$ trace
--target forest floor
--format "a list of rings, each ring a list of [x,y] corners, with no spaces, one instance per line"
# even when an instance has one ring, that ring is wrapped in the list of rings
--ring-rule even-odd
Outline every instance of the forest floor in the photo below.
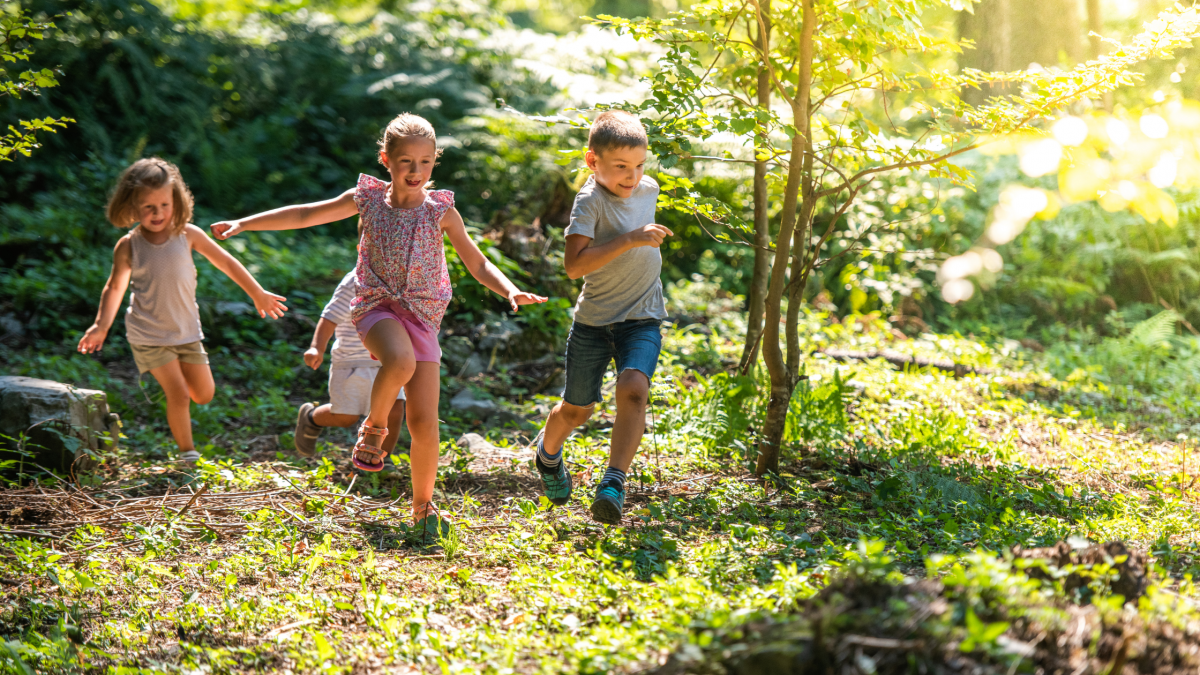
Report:
[[[1181,672],[1197,669],[1195,636],[1200,620],[1190,576],[1200,567],[1196,530],[1199,466],[1189,424],[1167,401],[1117,392],[1087,373],[1061,382],[1042,372],[1034,354],[1015,344],[929,334],[908,338],[876,318],[837,323],[815,313],[805,318],[806,377],[793,402],[780,481],[764,482],[752,476],[754,422],[760,418],[765,379],[698,375],[691,365],[700,351],[727,365],[740,351],[720,330],[669,330],[647,436],[631,474],[626,519],[616,528],[597,525],[587,511],[596,478],[604,469],[613,408],[607,404],[565,447],[577,487],[570,505],[553,508],[541,497],[525,446],[532,430],[474,428],[488,443],[444,441],[437,498],[459,526],[453,536],[423,542],[408,532],[407,468],[360,476],[348,469],[346,438],[329,434],[312,461],[273,448],[223,451],[217,438],[196,468],[180,468],[148,455],[108,463],[82,485],[51,481],[0,492],[0,669],[12,672],[345,672],[362,673],[665,672],[913,672]],[[882,359],[838,362],[823,350],[891,351],[966,365],[983,374],[897,367]],[[532,396],[509,410],[536,425],[553,399]],[[1111,541],[1127,545],[1097,552],[1089,543]],[[1020,553],[1063,542],[1058,552]]]

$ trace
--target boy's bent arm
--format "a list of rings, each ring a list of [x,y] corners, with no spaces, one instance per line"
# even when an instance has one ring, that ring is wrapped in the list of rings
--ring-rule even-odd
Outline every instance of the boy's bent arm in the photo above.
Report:
[[[593,239],[581,234],[567,234],[564,255],[564,265],[569,278],[577,279],[603,267],[630,249],[645,246],[659,247],[665,237],[674,234],[667,227],[653,223],[617,237],[601,245],[592,245]]]
[[[128,286],[131,275],[131,245],[127,234],[119,240],[114,249],[112,270],[102,292],[100,304],[94,323],[88,328],[77,347],[81,353],[92,353],[100,350],[115,319]]]
[[[319,202],[283,207],[244,218],[231,221],[221,221],[210,226],[213,236],[219,240],[224,240],[240,232],[249,231],[266,231],[300,229],[334,222],[358,214],[357,204],[354,200],[355,189],[351,188],[336,198]]]
[[[287,298],[266,291],[239,261],[209,238],[204,232],[194,225],[186,225],[185,232],[192,247],[242,288],[252,300],[256,309],[262,318],[271,317],[277,319],[282,317],[287,308],[283,303]]]

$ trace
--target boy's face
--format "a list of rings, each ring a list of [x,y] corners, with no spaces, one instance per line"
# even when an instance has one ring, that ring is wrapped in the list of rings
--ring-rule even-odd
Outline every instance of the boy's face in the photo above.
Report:
[[[647,147],[622,147],[605,150],[602,154],[598,154],[589,149],[585,155],[585,162],[593,172],[598,183],[619,197],[626,198],[630,196],[643,177],[647,153]]]

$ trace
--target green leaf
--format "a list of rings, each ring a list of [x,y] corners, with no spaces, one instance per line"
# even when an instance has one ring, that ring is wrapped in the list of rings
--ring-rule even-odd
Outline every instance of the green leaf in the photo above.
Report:
[[[328,661],[335,659],[336,654],[335,650],[331,647],[325,637],[319,633],[313,633],[313,640],[318,652],[319,657],[323,660]]]

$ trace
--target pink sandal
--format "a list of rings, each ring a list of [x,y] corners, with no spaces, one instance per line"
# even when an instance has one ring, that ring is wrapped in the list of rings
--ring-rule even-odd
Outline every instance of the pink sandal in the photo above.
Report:
[[[364,423],[359,430],[358,439],[353,450],[352,464],[356,467],[367,472],[378,472],[384,468],[383,460],[388,453],[378,447],[367,444],[362,438],[367,435],[379,435],[381,444],[389,432],[388,428],[376,428]],[[365,459],[360,459],[361,455]]]

